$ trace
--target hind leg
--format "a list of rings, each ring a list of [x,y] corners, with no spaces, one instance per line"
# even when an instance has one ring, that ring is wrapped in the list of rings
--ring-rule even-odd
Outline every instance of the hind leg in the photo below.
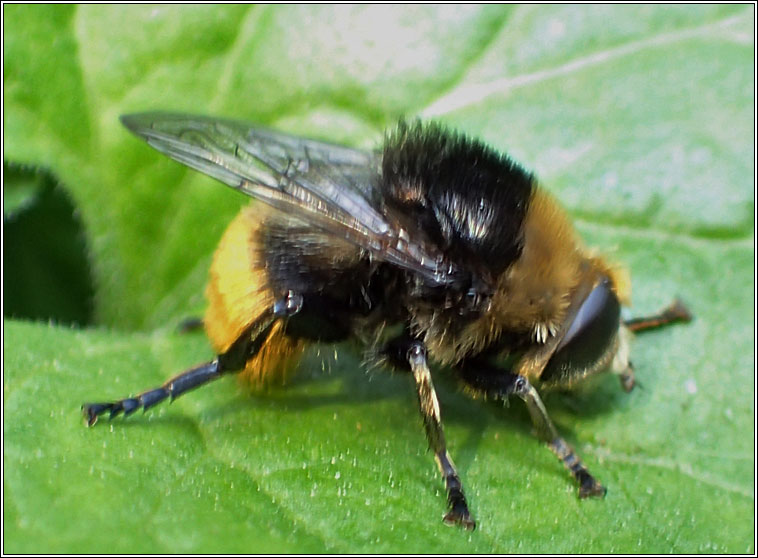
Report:
[[[299,312],[302,305],[302,296],[290,292],[288,296],[276,302],[271,309],[252,324],[227,351],[208,362],[194,367],[170,379],[160,386],[143,392],[135,396],[110,402],[86,403],[81,407],[88,426],[93,426],[100,416],[107,413],[111,419],[122,413],[127,416],[133,413],[140,408],[146,410],[167,399],[173,400],[186,393],[226,374],[239,372],[248,360],[257,354],[267,337],[272,327],[278,319],[285,319]]]

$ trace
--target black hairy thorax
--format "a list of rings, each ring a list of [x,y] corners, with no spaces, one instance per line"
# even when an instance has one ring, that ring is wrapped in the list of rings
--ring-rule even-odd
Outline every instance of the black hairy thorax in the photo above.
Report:
[[[419,123],[410,126],[401,122],[396,133],[387,138],[382,159],[382,193],[388,212],[404,215],[411,224],[411,235],[419,233],[433,243],[452,261],[478,274],[480,281],[487,283],[504,271],[520,254],[522,246],[522,225],[533,189],[533,177],[506,156],[498,153],[479,142],[447,131],[434,124],[424,126]]]
[[[423,282],[411,282],[409,301],[415,329],[418,333],[431,332],[455,341],[468,324],[487,312],[499,276],[520,257],[523,246],[522,227],[534,186],[533,176],[504,155],[462,135],[451,133],[436,125],[406,124],[401,122],[396,133],[387,138],[382,159],[382,188],[385,211],[399,220],[413,238],[425,240],[444,254],[445,259],[465,271],[465,278],[453,286],[428,288]]]
[[[523,247],[523,224],[533,189],[533,176],[509,159],[481,143],[447,131],[439,126],[401,123],[396,132],[387,139],[382,157],[381,174],[376,178],[381,192],[381,211],[390,222],[394,222],[429,253],[439,254],[443,264],[457,271],[456,281],[448,284],[432,284],[413,273],[373,262],[365,252],[294,219],[281,216],[270,219],[263,231],[268,273],[273,287],[291,288],[301,292],[305,300],[302,313],[290,319],[286,331],[293,336],[335,341],[356,333],[357,324],[383,325],[403,322],[417,337],[432,335],[456,344],[469,325],[488,312],[498,277],[519,258]]]

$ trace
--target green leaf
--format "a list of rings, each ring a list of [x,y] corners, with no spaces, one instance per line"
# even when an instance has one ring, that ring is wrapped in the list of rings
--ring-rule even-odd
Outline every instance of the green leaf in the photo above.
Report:
[[[4,5],[5,161],[50,170],[67,188],[86,227],[97,286],[98,329],[79,331],[41,324],[4,321],[4,551],[11,553],[193,552],[566,553],[754,553],[754,298],[753,6],[235,6],[142,6]],[[493,143],[533,169],[574,215],[584,240],[631,268],[636,312],[649,313],[679,294],[697,316],[693,323],[639,336],[632,354],[641,387],[627,396],[609,376],[592,391],[545,397],[551,417],[609,491],[603,501],[579,501],[567,472],[534,437],[523,406],[470,401],[444,373],[436,378],[451,453],[459,469],[479,526],[473,533],[443,526],[444,488],[426,447],[409,378],[361,371],[359,348],[313,348],[289,389],[250,396],[229,378],[150,412],[85,429],[78,415],[81,402],[133,394],[212,356],[202,336],[169,333],[178,320],[203,311],[202,293],[210,258],[226,224],[246,200],[148,149],[119,126],[118,114],[156,109],[218,114],[363,147],[377,146],[384,128],[402,114],[434,117]]]

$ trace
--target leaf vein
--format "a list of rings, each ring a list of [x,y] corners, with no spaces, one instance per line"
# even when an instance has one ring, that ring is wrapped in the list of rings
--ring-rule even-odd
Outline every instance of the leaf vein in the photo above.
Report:
[[[524,74],[499,78],[489,82],[462,86],[439,98],[425,109],[421,114],[427,118],[440,116],[484,101],[489,97],[499,94],[504,95],[515,89],[578,72],[586,68],[638,53],[647,49],[680,42],[699,37],[723,37],[718,31],[743,21],[745,13],[708,24],[665,33],[613,47],[571,60],[559,66]]]

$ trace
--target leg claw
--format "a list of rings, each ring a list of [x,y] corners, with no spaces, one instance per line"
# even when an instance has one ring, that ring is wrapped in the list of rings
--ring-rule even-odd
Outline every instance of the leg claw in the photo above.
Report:
[[[476,525],[466,506],[454,506],[451,510],[446,513],[443,518],[443,522],[448,525],[459,525],[468,530],[474,530]]]
[[[607,489],[598,482],[592,479],[592,481],[582,485],[579,490],[579,498],[583,499],[590,497],[602,498],[607,494]]]

